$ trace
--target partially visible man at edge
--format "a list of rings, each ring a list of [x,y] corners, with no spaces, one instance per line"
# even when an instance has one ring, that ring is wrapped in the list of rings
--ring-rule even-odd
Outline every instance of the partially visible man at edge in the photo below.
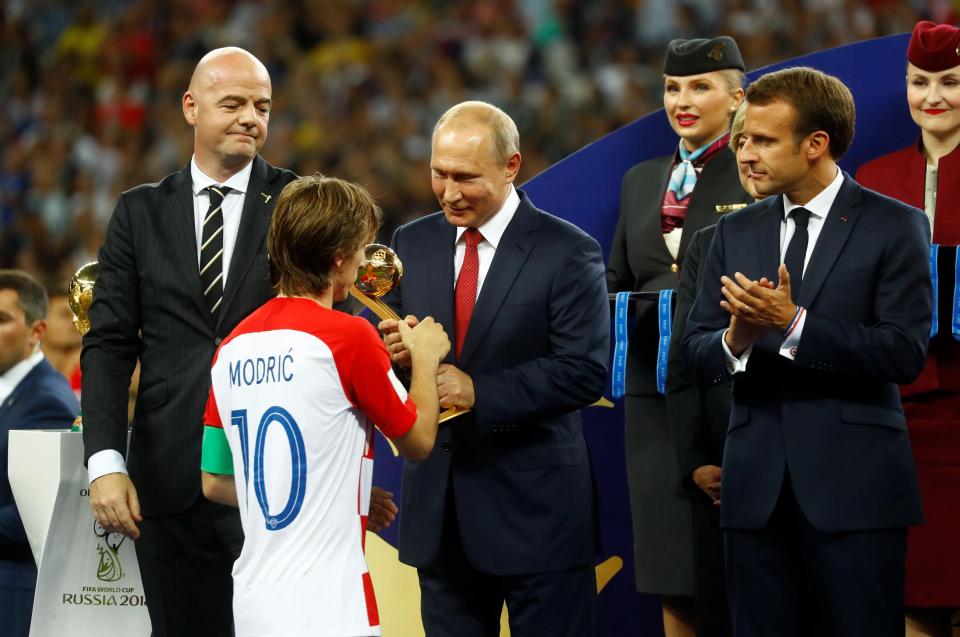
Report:
[[[79,408],[67,381],[46,359],[39,346],[47,328],[48,299],[43,287],[28,273],[16,270],[0,270],[0,624],[6,637],[27,637],[30,629],[37,570],[18,508],[14,500],[8,478],[8,437],[11,430],[69,428]]]

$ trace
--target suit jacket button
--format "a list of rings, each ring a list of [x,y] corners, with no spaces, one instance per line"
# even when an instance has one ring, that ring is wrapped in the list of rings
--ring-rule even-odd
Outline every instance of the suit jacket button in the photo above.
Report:
[[[670,267],[671,272],[676,273],[679,271],[679,267],[677,263],[673,263]]]
[[[450,450],[450,444],[448,440],[443,440],[441,443],[441,450],[445,452],[449,452]]]

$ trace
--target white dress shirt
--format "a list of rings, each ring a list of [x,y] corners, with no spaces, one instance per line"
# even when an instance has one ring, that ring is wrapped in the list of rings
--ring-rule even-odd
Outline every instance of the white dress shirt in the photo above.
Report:
[[[837,174],[831,183],[807,203],[803,205],[792,202],[787,196],[783,194],[784,217],[780,225],[780,263],[784,260],[787,249],[796,229],[796,224],[789,212],[802,206],[811,212],[807,227],[808,235],[807,249],[804,258],[804,272],[814,250],[827,216],[843,183],[843,173],[837,168]],[[801,314],[797,324],[781,343],[779,354],[787,358],[795,360],[807,314],[805,309]],[[726,356],[728,369],[732,375],[745,370],[753,346],[748,347],[739,358],[734,356],[727,346],[726,342],[722,339],[723,348]]]
[[[477,246],[479,265],[477,292],[478,298],[484,281],[493,259],[495,252],[505,230],[514,216],[519,206],[521,199],[512,184],[510,190],[500,210],[479,227],[477,229],[484,239]],[[463,236],[467,228],[458,226],[455,241],[455,283],[459,275],[465,256],[466,242]]]
[[[36,352],[13,366],[0,376],[0,405],[3,405],[19,384],[44,358],[42,352],[38,349]]]
[[[196,243],[197,249],[197,272],[199,277],[200,259],[200,247],[202,243],[202,227],[209,205],[209,195],[205,189],[212,185],[223,185],[231,189],[226,195],[221,207],[223,218],[223,249],[222,260],[223,274],[222,285],[226,287],[229,267],[237,237],[246,194],[252,169],[252,162],[224,182],[219,182],[204,174],[198,166],[194,155],[189,168],[191,172]],[[93,454],[88,460],[88,478],[91,483],[98,478],[109,473],[127,473],[123,456],[118,450],[106,449]]]

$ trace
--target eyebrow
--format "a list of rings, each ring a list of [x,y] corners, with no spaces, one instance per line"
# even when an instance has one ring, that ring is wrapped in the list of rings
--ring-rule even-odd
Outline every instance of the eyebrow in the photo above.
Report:
[[[225,95],[218,100],[218,103],[221,103],[225,101],[233,101],[244,102],[248,101],[248,98],[238,95]],[[261,98],[253,101],[258,104],[268,103],[267,104],[273,103],[271,98]]]

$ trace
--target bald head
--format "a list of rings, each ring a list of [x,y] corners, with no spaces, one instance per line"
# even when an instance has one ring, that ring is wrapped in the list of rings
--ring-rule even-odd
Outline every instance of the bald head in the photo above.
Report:
[[[238,47],[226,47],[210,51],[200,60],[191,78],[190,85],[182,99],[184,118],[194,129],[194,157],[198,166],[207,176],[222,182],[238,172],[251,162],[266,141],[271,103],[272,88],[268,70],[254,55]]]
[[[258,76],[270,86],[269,72],[259,59],[244,49],[231,46],[212,50],[202,57],[195,69],[191,78],[188,92],[194,92],[216,82],[227,72],[240,70]]]
[[[495,160],[501,165],[505,165],[513,155],[519,152],[519,133],[513,120],[503,111],[494,105],[480,101],[465,101],[454,106],[447,110],[436,123],[433,132],[434,140],[443,129],[458,128],[480,128],[489,131],[490,144]]]

